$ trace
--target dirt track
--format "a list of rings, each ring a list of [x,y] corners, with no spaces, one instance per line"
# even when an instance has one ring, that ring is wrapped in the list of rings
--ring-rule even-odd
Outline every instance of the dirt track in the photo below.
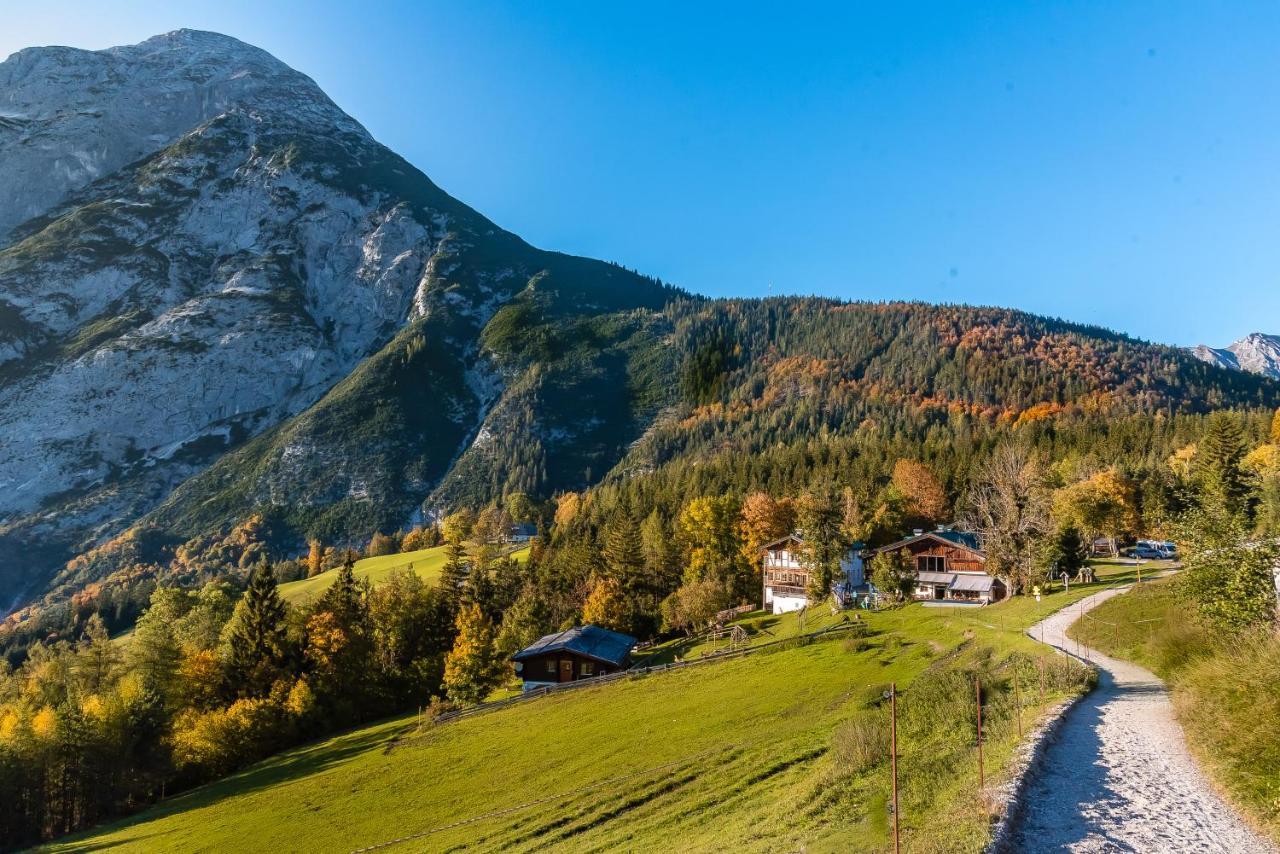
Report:
[[[1279,850],[1248,827],[1213,790],[1189,753],[1162,680],[1142,668],[1083,647],[1078,653],[1099,668],[1100,682],[1096,690],[1071,709],[1025,791],[1022,809],[1011,833],[1011,849],[1020,852],[1222,852],[1271,854]],[[1077,646],[1065,636],[1066,628],[1084,612],[1128,588],[1100,592],[1036,625],[1028,634],[1076,654]]]

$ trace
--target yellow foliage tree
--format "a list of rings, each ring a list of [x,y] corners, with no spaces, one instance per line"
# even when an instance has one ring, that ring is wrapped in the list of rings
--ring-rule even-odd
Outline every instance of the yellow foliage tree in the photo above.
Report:
[[[950,512],[950,504],[944,489],[931,469],[927,466],[915,460],[899,459],[894,466],[892,474],[892,483],[898,490],[906,501],[906,511],[911,520],[932,523],[943,522]]]
[[[1260,446],[1246,455],[1242,462],[1242,466],[1247,470],[1264,477],[1273,474],[1280,473],[1280,444],[1267,443]]]
[[[577,516],[581,508],[581,499],[578,493],[569,492],[555,498],[556,508],[554,516],[555,525],[562,528],[572,522]]]
[[[760,552],[764,545],[791,533],[795,525],[795,508],[789,499],[776,500],[765,492],[756,492],[748,495],[743,501],[738,528],[742,555],[751,566],[758,567],[760,560]]]
[[[1197,445],[1193,443],[1176,450],[1168,459],[1168,463],[1172,471],[1181,478],[1186,479],[1190,478],[1194,467],[1197,450]]]
[[[307,560],[307,577],[313,577],[323,572],[324,548],[319,540],[312,539],[309,544],[309,550]]]
[[[503,671],[494,642],[494,626],[475,603],[460,608],[456,623],[458,632],[453,648],[446,656],[443,683],[449,698],[458,703],[471,704],[480,702],[499,683]]]
[[[619,582],[612,578],[597,578],[583,606],[583,624],[592,624],[616,631],[628,632],[631,627],[631,605]]]
[[[678,528],[687,549],[686,584],[712,577],[732,574],[733,564],[738,552],[732,500],[726,496],[695,498],[684,507],[678,518]]]
[[[1087,479],[1057,490],[1054,494],[1053,514],[1060,525],[1072,525],[1091,537],[1102,536],[1113,538],[1137,530],[1139,524],[1135,485],[1112,468],[1100,472]]]

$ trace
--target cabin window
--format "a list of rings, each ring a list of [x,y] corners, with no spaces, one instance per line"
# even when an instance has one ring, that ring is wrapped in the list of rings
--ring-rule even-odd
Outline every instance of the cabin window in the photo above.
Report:
[[[580,675],[586,677],[594,675],[594,666],[593,662],[584,661],[580,663]]]
[[[557,674],[557,661],[548,658],[545,662],[546,668],[546,672],[549,674]]]
[[[946,571],[945,557],[932,555],[921,555],[917,557],[917,570],[923,572],[929,571],[934,572],[942,572]]]

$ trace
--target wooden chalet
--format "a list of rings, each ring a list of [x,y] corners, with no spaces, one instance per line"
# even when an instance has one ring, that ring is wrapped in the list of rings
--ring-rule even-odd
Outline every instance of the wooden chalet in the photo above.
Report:
[[[809,604],[808,591],[810,572],[801,560],[802,535],[793,533],[762,546],[761,552],[764,608],[775,614],[798,610]],[[852,544],[841,562],[841,575],[831,593],[844,605],[850,605],[860,594],[864,596],[870,591],[865,582],[863,559],[861,555],[862,544]]]
[[[913,596],[916,600],[974,604],[987,604],[1005,599],[1007,592],[1005,584],[987,573],[985,568],[986,554],[980,547],[977,536],[971,533],[941,529],[929,532],[917,531],[913,536],[881,548],[880,554],[905,550],[911,555],[916,571],[916,585]]]
[[[600,676],[626,669],[629,663],[630,653],[638,641],[634,637],[589,624],[545,636],[514,655],[512,660],[526,690]]]

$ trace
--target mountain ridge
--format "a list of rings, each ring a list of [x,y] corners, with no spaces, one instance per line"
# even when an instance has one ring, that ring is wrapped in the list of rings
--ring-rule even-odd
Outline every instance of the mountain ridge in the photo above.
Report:
[[[78,153],[87,128],[114,134],[112,151],[133,152],[150,139],[156,149],[103,175],[74,172],[58,200],[18,193],[9,218],[45,206],[0,238],[0,429],[0,596],[26,589],[19,566],[43,563],[42,579],[74,553],[112,536],[225,453],[307,409],[411,323],[428,325],[438,338],[436,368],[461,376],[485,372],[477,337],[491,316],[536,275],[559,269],[581,307],[661,305],[671,289],[616,266],[536,249],[449,196],[415,168],[376,142],[304,76],[235,39],[181,30],[137,46],[102,52],[29,49],[0,65],[0,104],[26,104],[52,86],[46,69],[58,69],[78,107],[70,123],[41,125],[47,162],[37,170],[27,153],[30,135],[0,136],[0,175],[33,174]],[[104,103],[85,111],[82,97],[121,55],[146,68],[147,74],[109,75]],[[471,424],[484,401],[465,382],[448,402],[453,422]],[[147,123],[136,120],[136,103],[151,104]],[[210,96],[208,81],[239,81]],[[105,170],[127,155],[102,158]]]
[[[953,417],[1006,426],[1111,413],[1201,412],[1214,405],[1269,406],[1280,403],[1280,385],[1201,365],[1188,354],[1109,332],[1002,309],[785,298],[762,300],[704,300],[614,264],[537,249],[449,195],[342,112],[310,79],[241,41],[196,31],[176,31],[130,48],[93,52],[59,48],[21,52],[0,65],[0,105],[28,104],[63,85],[74,115],[39,125],[0,131],[0,176],[34,173],[24,140],[43,133],[46,169],[82,151],[85,137],[106,139],[108,153],[57,185],[58,199],[29,192],[8,210],[10,219],[44,206],[0,234],[0,602],[68,595],[119,573],[134,581],[138,564],[99,559],[123,536],[160,554],[231,533],[251,519],[277,553],[293,553],[309,538],[348,543],[458,505],[480,506],[517,490],[543,499],[699,452],[708,440],[755,450],[800,430],[824,436],[896,423],[915,437]],[[113,62],[130,62],[147,73],[111,74]],[[125,151],[152,149],[124,164]]]
[[[1194,356],[1202,360],[1226,369],[1244,371],[1265,376],[1274,379],[1280,379],[1280,335],[1260,333],[1252,333],[1224,348],[1215,348],[1201,344],[1190,349]]]

